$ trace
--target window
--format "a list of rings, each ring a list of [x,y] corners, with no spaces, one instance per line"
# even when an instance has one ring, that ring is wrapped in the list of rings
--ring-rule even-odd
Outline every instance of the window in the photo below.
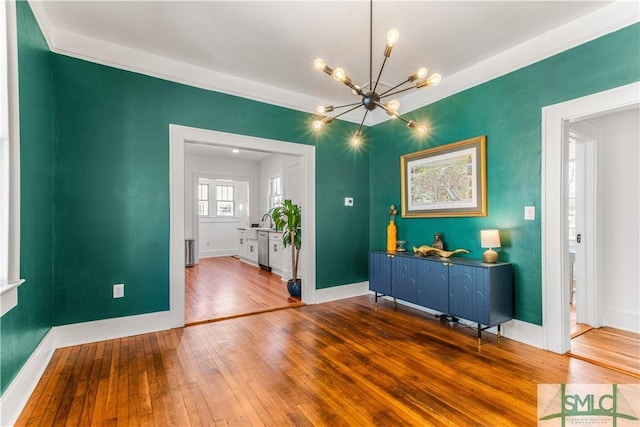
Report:
[[[209,184],[198,184],[198,204],[199,216],[209,216]]]
[[[227,216],[233,217],[235,213],[234,210],[234,187],[226,185],[217,185],[216,188],[216,216]]]
[[[270,209],[274,207],[279,203],[282,202],[282,180],[280,176],[270,177],[270,194],[269,207]]]

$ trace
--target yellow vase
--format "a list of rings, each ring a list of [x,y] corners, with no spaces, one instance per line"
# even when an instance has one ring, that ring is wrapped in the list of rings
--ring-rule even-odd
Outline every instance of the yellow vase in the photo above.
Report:
[[[391,252],[395,252],[397,248],[397,228],[395,224],[393,219],[391,219],[387,228],[387,251]]]

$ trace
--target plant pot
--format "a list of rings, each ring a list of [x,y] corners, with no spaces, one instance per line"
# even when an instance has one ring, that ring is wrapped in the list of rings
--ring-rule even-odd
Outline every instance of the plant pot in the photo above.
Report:
[[[300,297],[301,295],[301,279],[296,279],[295,281],[291,279],[287,281],[287,289],[289,293],[292,297]]]

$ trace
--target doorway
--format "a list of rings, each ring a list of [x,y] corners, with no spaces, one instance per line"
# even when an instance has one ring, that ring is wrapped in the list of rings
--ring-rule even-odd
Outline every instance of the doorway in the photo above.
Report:
[[[542,195],[542,219],[543,331],[543,348],[559,353],[565,353],[570,350],[570,340],[569,277],[569,253],[567,215],[567,177],[568,151],[565,137],[571,123],[609,113],[637,108],[640,103],[640,83],[635,83],[607,91],[543,108],[542,135]],[[640,275],[640,266],[637,261],[624,266],[637,285],[637,279]],[[640,239],[640,232],[637,226],[629,228],[625,241],[636,242]],[[616,242],[610,242],[611,247],[604,246],[602,242],[598,242],[601,252],[616,253]],[[636,192],[640,186],[637,178],[631,180]],[[599,199],[598,203],[601,207],[605,202]],[[602,272],[597,271],[596,279]],[[636,210],[640,207],[636,201]],[[640,160],[635,158],[636,163]]]
[[[304,220],[305,228],[305,237],[302,242],[301,253],[305,253],[301,260],[301,265],[305,272],[305,279],[302,283],[302,302],[309,304],[315,302],[315,163],[315,147],[313,146],[226,133],[171,124],[169,128],[170,151],[170,307],[171,327],[180,327],[185,325],[185,279],[184,275],[185,255],[185,218],[191,218],[185,216],[185,143],[192,143],[218,145],[224,140],[224,145],[238,147],[242,149],[264,151],[299,156],[302,170],[302,185],[304,189],[301,202],[305,208]]]

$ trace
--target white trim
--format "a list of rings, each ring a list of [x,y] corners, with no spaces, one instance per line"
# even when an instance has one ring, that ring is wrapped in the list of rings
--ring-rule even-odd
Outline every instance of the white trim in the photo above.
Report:
[[[55,350],[54,339],[55,332],[51,328],[41,341],[0,399],[0,425],[5,426],[9,426],[14,425],[38,383],[52,357]]]
[[[0,107],[0,138],[3,142],[1,155],[2,159],[0,180],[2,187],[0,191],[0,232],[2,244],[0,251],[0,283],[1,317],[18,304],[18,292],[17,287],[25,282],[19,278],[20,274],[20,134],[18,78],[17,37],[17,22],[15,2],[6,2],[0,8],[0,19],[6,27],[6,32],[2,30],[0,54],[2,58],[0,64],[2,71],[0,86],[0,92],[6,91],[6,98],[3,97]]]
[[[335,286],[316,290],[316,303],[324,303],[369,294],[369,281],[364,282]]]
[[[569,291],[566,285],[569,279],[568,262],[568,232],[565,220],[567,211],[565,199],[566,174],[565,167],[567,157],[566,144],[562,143],[569,122],[593,117],[609,111],[630,108],[640,103],[640,81],[628,85],[542,108],[542,169],[541,173],[542,187],[541,209],[542,279],[543,348],[558,353],[565,353],[570,350],[569,301]]]
[[[184,257],[184,195],[185,187],[184,146],[186,142],[194,142],[206,144],[216,144],[223,140],[226,146],[233,146],[243,149],[250,149],[300,156],[303,169],[304,182],[303,186],[304,190],[303,200],[305,236],[302,242],[301,252],[305,255],[301,257],[302,269],[305,273],[305,278],[302,282],[302,301],[309,305],[315,303],[316,286],[315,197],[315,146],[254,137],[170,124],[169,129],[170,157],[169,162],[170,172],[170,307],[172,328],[184,326],[185,319],[184,306],[185,302]]]
[[[238,248],[229,248],[227,249],[200,250],[199,259],[206,258],[224,257],[233,256],[238,256]]]
[[[52,26],[42,1],[29,0],[29,4],[48,44],[51,51],[105,65],[202,88],[310,113],[315,113],[314,106],[334,104],[331,100],[322,99],[247,80],[111,43],[72,33]],[[632,24],[639,20],[636,1],[613,3],[488,59],[453,75],[444,77],[440,85],[401,97],[402,111],[406,113],[546,58]],[[371,126],[385,121],[390,118],[380,109],[368,115],[365,125]],[[358,123],[362,120],[362,112],[358,110],[340,117],[347,121]]]
[[[85,322],[54,327],[55,333],[55,347],[60,348],[107,340],[142,334],[166,330],[170,329],[170,315],[169,311],[161,311],[152,313]]]

